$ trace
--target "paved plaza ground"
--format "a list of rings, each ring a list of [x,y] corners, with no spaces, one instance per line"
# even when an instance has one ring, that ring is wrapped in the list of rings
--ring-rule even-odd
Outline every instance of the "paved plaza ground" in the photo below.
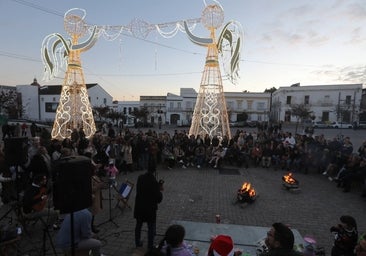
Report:
[[[164,200],[159,206],[157,224],[157,234],[156,241],[160,240],[166,229],[173,220],[184,220],[200,222],[215,222],[215,215],[220,214],[222,223],[269,227],[274,222],[280,221],[288,224],[299,231],[303,236],[312,236],[318,241],[318,245],[325,247],[328,255],[332,244],[332,238],[329,228],[333,225],[338,223],[341,215],[351,215],[356,218],[360,232],[366,232],[366,200],[360,196],[360,191],[356,190],[349,193],[344,193],[325,177],[320,174],[314,173],[305,174],[295,173],[295,177],[300,181],[301,192],[293,193],[282,188],[282,177],[286,172],[259,168],[239,169],[237,174],[224,175],[215,169],[197,169],[192,167],[187,169],[175,169],[171,170],[163,169],[158,169],[158,177],[165,180]],[[104,210],[96,219],[96,223],[105,223],[99,226],[100,230],[99,237],[103,242],[103,252],[107,255],[142,255],[140,251],[136,251],[134,244],[134,227],[133,210],[127,208],[122,211],[115,207],[116,202],[113,198],[111,213],[113,221],[109,221],[109,201],[104,199]],[[42,255],[43,235],[41,223],[36,223],[30,230],[30,235],[23,235],[21,240],[18,244],[18,255]],[[253,204],[233,204],[233,199],[237,190],[245,181],[250,182],[259,195]],[[125,175],[121,174],[118,179],[120,184],[125,178],[135,183],[142,170]],[[46,255],[55,255],[51,249],[50,240],[46,236]],[[135,194],[135,188],[131,195],[130,203],[133,208]],[[146,245],[146,226],[143,226],[143,239]],[[7,206],[3,206],[0,210],[2,214],[6,211]],[[104,198],[108,200],[108,189],[104,193]],[[56,231],[50,231],[50,235],[53,239]],[[62,255],[57,249],[57,255]]]
[[[267,169],[251,167],[247,169],[239,168],[227,164],[223,167],[238,170],[226,174],[216,169],[206,168],[198,169],[192,166],[186,169],[176,168],[169,170],[162,167],[158,168],[157,177],[165,180],[164,199],[159,206],[157,222],[157,232],[156,243],[160,240],[168,226],[175,220],[182,220],[211,223],[215,222],[215,214],[221,214],[221,223],[270,227],[272,223],[280,221],[285,223],[298,230],[304,236],[310,236],[315,238],[320,246],[324,247],[328,256],[334,239],[329,230],[331,226],[337,224],[341,215],[351,215],[357,220],[359,233],[366,232],[366,200],[360,196],[360,187],[348,193],[343,193],[341,189],[336,187],[336,184],[317,172],[311,170],[308,174],[298,173],[293,174],[300,182],[300,193],[295,193],[282,189],[282,176],[287,173],[283,171],[275,171],[271,168]],[[109,211],[108,190],[104,190],[104,211],[96,217],[96,224],[100,224],[98,236],[103,242],[102,252],[107,256],[143,255],[144,249],[136,250],[134,244],[134,233],[135,221],[133,217],[133,210],[127,208],[123,210],[115,207],[116,201],[113,196],[111,212]],[[14,255],[62,255],[60,251],[56,249],[56,254],[52,251],[51,240],[47,236],[44,240],[42,223],[37,223],[31,227],[29,235],[24,234],[18,244],[18,253]],[[233,204],[236,192],[244,182],[250,182],[259,195],[253,204]],[[127,179],[135,184],[142,171],[136,171],[125,175],[121,173],[118,178],[119,184]],[[351,133],[357,132],[357,137],[351,136],[351,141],[359,143],[366,137],[365,131],[347,131]],[[143,233],[144,247],[147,243],[147,228],[144,224]],[[129,202],[133,208],[135,196],[135,190],[133,188]],[[0,217],[9,209],[9,205],[3,205],[0,209]],[[8,222],[12,212],[7,217],[1,220],[2,224]],[[53,241],[56,231],[51,230],[49,234]],[[45,250],[41,247],[45,241]],[[204,255],[203,251],[198,255]],[[110,222],[110,212],[112,217]]]

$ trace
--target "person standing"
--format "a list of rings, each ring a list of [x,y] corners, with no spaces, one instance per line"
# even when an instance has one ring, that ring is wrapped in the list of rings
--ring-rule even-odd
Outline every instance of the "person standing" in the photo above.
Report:
[[[21,125],[21,134],[24,138],[25,137],[27,136],[27,132],[28,126],[25,122]]]
[[[290,228],[282,223],[274,223],[269,231],[267,232],[267,236],[265,240],[265,243],[269,250],[258,255],[261,256],[299,256],[303,253],[298,252],[293,249],[294,243],[294,237],[293,233]]]
[[[31,136],[32,138],[36,137],[37,129],[39,128],[37,126],[33,121],[30,127]]]
[[[155,176],[156,166],[150,165],[147,172],[139,176],[137,181],[136,188],[136,195],[134,207],[134,218],[136,219],[135,234],[135,243],[136,247],[142,247],[143,244],[141,240],[141,231],[143,223],[146,222],[148,227],[148,248],[151,249],[153,248],[155,234],[156,232],[156,221],[158,206],[158,204],[162,201],[163,197],[162,191],[163,189],[163,181],[158,182]]]

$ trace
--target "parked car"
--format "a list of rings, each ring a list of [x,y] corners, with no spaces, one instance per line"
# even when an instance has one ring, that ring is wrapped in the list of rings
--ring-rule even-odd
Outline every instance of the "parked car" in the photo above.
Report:
[[[353,128],[353,125],[349,123],[341,122],[335,121],[337,122],[333,122],[331,125],[332,128],[337,128],[348,129]]]
[[[357,128],[360,129],[365,129],[366,127],[366,121],[359,121],[358,125],[357,123]]]
[[[233,122],[229,123],[229,126],[232,127],[245,127],[246,126],[246,122],[244,121],[236,121],[238,122]]]
[[[330,128],[330,123],[328,122],[322,121],[318,121],[316,122],[315,122],[313,126],[315,127],[313,128]]]
[[[257,121],[247,121],[246,124],[246,126],[251,127],[257,127],[258,123]]]
[[[9,125],[16,125],[18,122],[21,126],[21,124],[26,123],[29,128],[33,122],[37,125],[38,128],[52,128],[52,124],[50,124],[43,122],[37,121],[33,121],[26,119],[9,119],[8,122]]]

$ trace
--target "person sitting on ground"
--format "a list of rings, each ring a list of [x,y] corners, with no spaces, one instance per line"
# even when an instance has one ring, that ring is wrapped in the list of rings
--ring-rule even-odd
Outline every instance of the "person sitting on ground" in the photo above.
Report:
[[[165,233],[165,235],[161,242],[159,244],[158,249],[167,256],[194,256],[193,252],[189,249],[188,245],[184,242],[185,230],[183,226],[176,224],[169,226]]]
[[[216,146],[218,147],[213,147],[212,152],[212,156],[209,162],[209,164],[214,165],[213,167],[216,168],[218,168],[219,162],[225,155],[226,151],[220,146]]]
[[[185,153],[181,146],[181,145],[177,144],[179,145],[176,145],[173,149],[173,151],[175,159],[182,168],[185,169],[187,168],[186,165]]]
[[[346,215],[340,216],[340,223],[335,226],[331,226],[330,231],[334,234],[335,238],[331,253],[332,256],[353,256],[355,247],[357,243],[358,237],[358,233],[356,220],[352,216]]]
[[[194,152],[195,162],[197,168],[199,169],[203,166],[205,162],[206,150],[202,141],[203,140],[197,139],[197,145]]]
[[[73,213],[73,226],[74,236],[75,252],[82,251],[87,251],[91,250],[93,256],[102,256],[100,250],[102,244],[100,240],[93,238],[93,234],[91,229],[92,213],[87,209],[83,209]],[[71,214],[67,214],[63,221],[60,229],[56,236],[56,243],[57,247],[61,249],[65,252],[68,252],[72,250],[71,245],[72,245],[71,236]]]
[[[363,181],[363,183],[365,182],[366,174],[366,158],[361,158],[359,163],[351,169],[350,170],[343,173],[343,176],[340,181],[343,184],[344,188],[343,192],[348,192],[350,191],[352,187],[352,183],[355,181]],[[365,191],[362,192],[365,193]]]
[[[271,229],[267,232],[267,236],[265,240],[265,243],[269,251],[262,252],[259,256],[298,256],[302,255],[301,253],[296,251],[293,249],[294,245],[294,237],[293,233],[290,228],[282,223],[277,222],[272,225]]]
[[[238,256],[242,255],[242,251],[234,249],[234,245],[233,241],[231,237],[226,235],[218,235],[218,236],[211,238],[211,242],[210,246],[208,250],[207,256]]]

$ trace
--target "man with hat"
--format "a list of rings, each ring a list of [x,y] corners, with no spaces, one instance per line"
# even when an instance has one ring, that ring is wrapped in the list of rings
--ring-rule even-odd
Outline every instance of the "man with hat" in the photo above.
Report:
[[[293,233],[290,228],[282,223],[274,223],[269,231],[267,232],[267,236],[265,240],[265,243],[268,248],[268,251],[261,253],[260,256],[294,256],[303,255],[299,252],[293,250],[294,242],[294,237]]]

